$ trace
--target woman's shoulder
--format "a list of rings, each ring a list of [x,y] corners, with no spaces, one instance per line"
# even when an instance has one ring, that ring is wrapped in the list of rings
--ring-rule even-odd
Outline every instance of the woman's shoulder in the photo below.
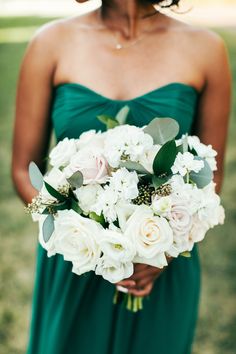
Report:
[[[188,44],[192,47],[195,52],[206,54],[210,54],[225,48],[225,44],[223,38],[216,32],[206,27],[198,25],[188,23],[172,18],[170,21],[170,28],[175,29],[177,33],[180,32],[182,37],[182,41],[186,41],[186,44]]]

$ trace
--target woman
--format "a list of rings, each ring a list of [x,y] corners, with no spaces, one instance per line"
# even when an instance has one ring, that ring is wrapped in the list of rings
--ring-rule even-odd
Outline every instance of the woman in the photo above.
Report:
[[[206,143],[211,143],[218,152],[218,170],[215,177],[219,193],[223,175],[223,162],[230,103],[230,72],[224,43],[216,34],[204,29],[193,27],[164,15],[152,6],[161,1],[141,0],[103,0],[101,8],[82,16],[57,21],[43,27],[29,45],[22,65],[18,88],[13,158],[13,179],[20,196],[25,203],[30,202],[35,193],[28,179],[28,164],[32,159],[44,170],[50,135],[53,127],[57,140],[76,137],[88,129],[103,129],[102,125],[96,120],[96,115],[104,113],[114,115],[125,103],[130,106],[129,123],[142,126],[156,116],[170,116],[179,122],[181,133],[195,133]],[[197,251],[195,247],[190,259],[179,258],[171,261],[164,271],[145,265],[137,265],[133,276],[119,284],[138,296],[149,296],[143,311],[133,314],[121,307],[112,305],[114,286],[92,273],[79,277],[71,272],[71,264],[58,255],[48,259],[45,251],[39,245],[38,254],[31,329],[27,354],[144,354],[190,354],[198,308],[200,273]],[[178,0],[173,0],[170,5],[178,4]]]

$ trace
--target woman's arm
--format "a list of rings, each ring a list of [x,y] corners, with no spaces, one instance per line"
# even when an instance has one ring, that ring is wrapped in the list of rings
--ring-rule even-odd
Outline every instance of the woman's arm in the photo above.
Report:
[[[52,26],[51,28],[45,28],[39,32],[31,42],[28,47],[21,67],[17,90],[16,113],[13,143],[12,170],[12,178],[17,191],[22,200],[26,203],[30,202],[37,193],[30,183],[28,173],[28,166],[30,161],[34,161],[40,168],[43,171],[45,167],[45,159],[49,143],[51,130],[50,116],[50,107],[51,103],[53,75],[56,65],[56,52],[55,47],[56,33],[57,29]]]
[[[214,175],[214,179],[216,183],[216,190],[218,194],[221,189],[223,180],[224,162],[225,150],[227,138],[228,123],[229,121],[231,105],[231,84],[232,80],[230,71],[227,51],[223,40],[213,33],[209,33],[212,38],[205,38],[210,43],[206,43],[207,49],[207,57],[203,55],[204,64],[206,68],[205,71],[205,85],[200,98],[196,120],[195,121],[194,134],[198,136],[203,143],[212,145],[217,152],[217,170]]]

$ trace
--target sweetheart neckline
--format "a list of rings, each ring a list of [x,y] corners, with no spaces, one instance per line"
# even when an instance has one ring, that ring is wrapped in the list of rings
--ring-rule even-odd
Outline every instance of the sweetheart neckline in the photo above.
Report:
[[[110,98],[87,86],[80,83],[72,82],[66,82],[62,83],[59,83],[52,88],[57,89],[64,86],[66,86],[79,87],[107,101],[119,103],[126,103],[136,101],[154,93],[168,88],[176,86],[181,87],[188,89],[190,89],[193,93],[194,91],[197,96],[201,94],[200,93],[199,90],[192,85],[181,82],[171,82],[164,85],[158,87],[143,94],[142,94],[130,99],[114,99]]]

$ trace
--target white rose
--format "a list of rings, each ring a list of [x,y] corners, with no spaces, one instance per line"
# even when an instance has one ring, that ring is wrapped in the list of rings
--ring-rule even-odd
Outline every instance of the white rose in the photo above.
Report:
[[[75,139],[71,139],[65,138],[56,145],[51,151],[49,155],[51,165],[57,167],[65,167],[69,162],[71,158],[76,152],[76,144]]]
[[[202,222],[198,217],[196,213],[193,218],[192,228],[191,228],[189,237],[194,243],[199,242],[203,240],[209,228],[206,222]]]
[[[43,232],[42,227],[43,229],[43,224],[47,216],[48,215],[38,215],[37,222],[38,220],[39,232],[39,242],[43,248],[47,251],[47,256],[49,257],[53,256],[57,253],[55,245],[55,237],[56,239],[55,230],[52,234],[48,242],[45,242],[43,236]]]
[[[112,283],[117,283],[124,279],[128,278],[132,275],[134,270],[132,262],[124,263],[119,262],[109,258],[103,256],[103,257],[99,259],[95,272],[97,275],[101,275],[103,278]]]
[[[181,153],[179,152],[176,157],[174,164],[171,169],[174,174],[180,173],[179,174],[182,176],[184,176],[189,172],[193,171],[197,173],[198,172],[204,167],[204,163],[203,161],[194,159],[194,155],[189,152]]]
[[[99,193],[100,192],[102,191],[102,187],[98,184],[92,184],[90,185],[82,186],[74,191],[75,195],[77,196],[79,203],[79,205],[83,211],[83,212],[87,213],[91,211],[92,211],[92,207],[97,201]]]
[[[136,209],[134,213],[129,219],[124,233],[126,236],[131,238],[136,246],[137,252],[137,256],[147,258],[147,265],[148,263],[148,259],[152,259],[152,266],[153,264],[153,257],[157,258],[158,254],[162,254],[162,259],[164,255],[163,253],[169,248],[173,241],[173,234],[172,230],[169,225],[168,221],[164,217],[155,216],[150,208],[144,205],[141,205]],[[159,261],[157,259],[157,267],[160,267]],[[167,265],[166,259],[163,265]]]
[[[104,143],[105,133],[97,132],[94,130],[90,130],[85,132],[80,135],[79,139],[76,140],[76,145],[78,149],[88,148],[93,148],[103,149],[104,145]]]
[[[65,174],[69,177],[79,170],[82,174],[84,179],[83,182],[84,184],[99,183],[101,184],[106,182],[108,175],[108,164],[106,160],[102,154],[100,150],[91,148],[85,148],[80,150],[71,158],[70,163],[65,169]]]
[[[96,240],[99,236],[102,229],[102,226],[94,221],[81,216],[72,210],[58,211],[58,216],[55,221],[56,239],[56,246],[57,252],[63,255],[65,260],[73,262],[73,272],[79,275],[95,269],[98,260],[101,254],[100,248]]]
[[[131,262],[133,259],[136,252],[134,244],[132,244],[131,240],[125,236],[120,232],[118,228],[115,230],[107,229],[102,231],[101,237],[99,237],[99,244],[102,251],[105,256],[110,258],[116,261],[125,263],[127,262]]]
[[[118,202],[115,207],[116,214],[118,219],[120,229],[123,231],[124,231],[127,221],[129,218],[134,212],[137,207],[138,209],[138,206],[137,205],[125,202]]]

